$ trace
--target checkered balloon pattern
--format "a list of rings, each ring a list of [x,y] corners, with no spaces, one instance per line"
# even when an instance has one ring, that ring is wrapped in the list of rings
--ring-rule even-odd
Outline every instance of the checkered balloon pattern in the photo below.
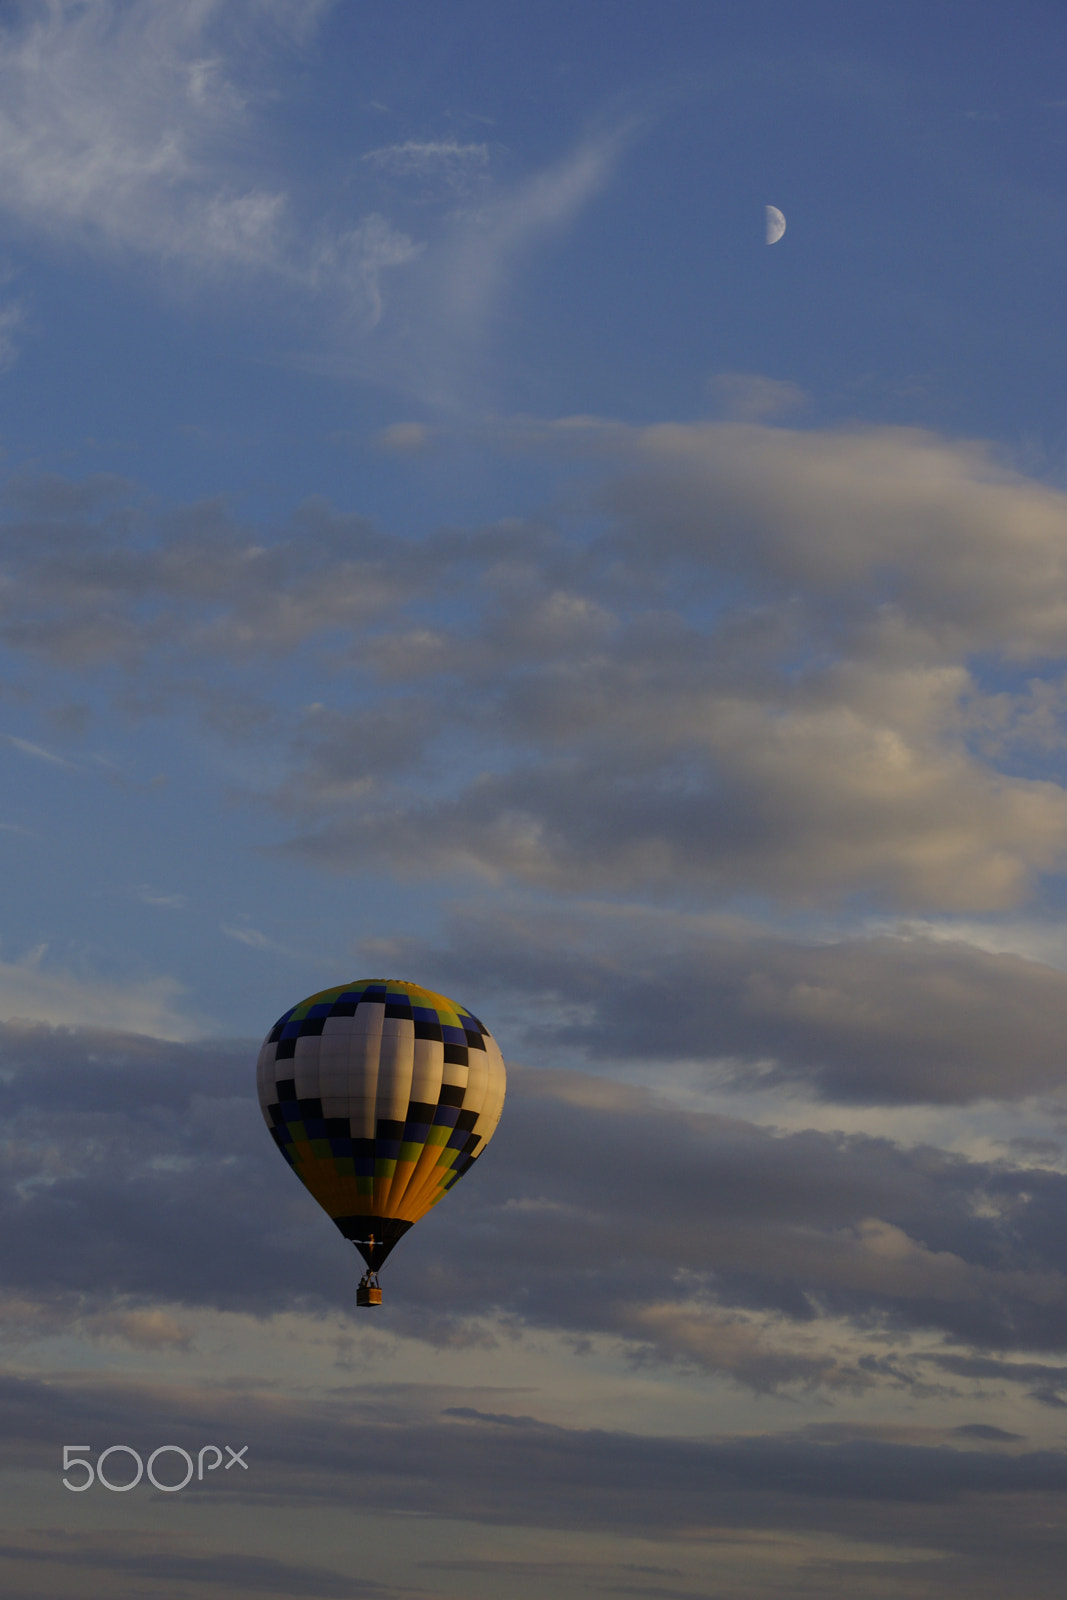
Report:
[[[441,1199],[479,1157],[497,1127],[505,1096],[506,1072],[499,1047],[481,1023],[460,1005],[414,984],[393,980],[360,980],[316,993],[285,1012],[260,1048],[257,1076],[260,1105],[276,1144],[310,1192],[375,1271],[402,1235]]]

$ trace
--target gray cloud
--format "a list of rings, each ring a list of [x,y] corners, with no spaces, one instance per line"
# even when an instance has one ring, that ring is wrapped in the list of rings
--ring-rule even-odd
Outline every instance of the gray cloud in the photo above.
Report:
[[[91,1379],[0,1377],[0,1465],[55,1474],[59,1440],[127,1441],[144,1453],[164,1439],[194,1451],[209,1439],[248,1445],[252,1471],[189,1493],[264,1514],[413,1515],[465,1524],[658,1540],[670,1573],[643,1573],[606,1558],[521,1575],[562,1595],[660,1588],[677,1595],[742,1581],[753,1596],[780,1594],[783,1575],[838,1600],[879,1579],[893,1595],[997,1600],[1012,1583],[1037,1600],[1053,1600],[1062,1585],[1064,1457],[983,1420],[983,1397],[1021,1389],[1039,1407],[1061,1399],[1064,1368],[1042,1353],[1067,1350],[1067,1178],[861,1136],[776,1133],[727,1118],[679,1112],[636,1090],[582,1074],[514,1069],[506,1116],[485,1161],[393,1258],[378,1333],[401,1333],[445,1348],[540,1329],[613,1341],[636,1362],[672,1362],[729,1377],[760,1392],[805,1385],[828,1395],[875,1387],[968,1397],[944,1430],[837,1423],[794,1433],[676,1439],[552,1426],[539,1419],[537,1394],[364,1383],[319,1398],[241,1383],[142,1383],[116,1365]],[[4,1288],[0,1326],[8,1342],[71,1334],[158,1354],[190,1337],[189,1316],[204,1305],[257,1313],[351,1307],[357,1263],[269,1145],[250,1091],[253,1045],[184,1045],[100,1032],[9,1027],[0,1057],[5,1115],[0,1211]],[[408,1593],[349,1581],[339,1543],[298,1562],[235,1539],[226,1553],[152,1535],[135,1548],[107,1537],[19,1531],[0,1552],[6,1593],[40,1574],[60,1588],[75,1569],[86,1594],[133,1600],[150,1580],[161,1595]],[[880,1567],[869,1546],[894,1554]]]
[[[817,1561],[820,1591],[832,1597],[854,1595],[859,1545],[874,1542],[895,1553],[896,1594],[1000,1596],[1009,1580],[1039,1600],[1056,1595],[1062,1576],[1062,1500],[1067,1488],[1067,1459],[1061,1451],[1017,1450],[986,1439],[967,1446],[899,1442],[858,1434],[834,1439],[820,1429],[687,1440],[568,1428],[449,1403],[431,1388],[386,1395],[372,1386],[337,1391],[324,1398],[95,1380],[42,1382],[8,1378],[0,1382],[4,1421],[0,1459],[55,1470],[54,1438],[74,1427],[86,1438],[123,1436],[137,1447],[161,1436],[194,1449],[208,1434],[249,1444],[250,1473],[191,1492],[198,1498],[296,1511],[335,1508],[407,1513],[498,1527],[556,1529],[667,1540],[659,1574],[613,1563],[602,1573],[613,1593],[648,1579],[703,1575],[706,1563],[732,1576],[731,1541],[757,1594],[780,1592],[782,1550],[765,1548],[773,1534],[802,1533],[809,1542],[801,1551],[784,1552],[804,1582]],[[294,1594],[337,1594],[331,1571],[233,1556],[212,1567],[209,1555],[169,1546],[157,1538],[160,1581],[260,1583],[265,1592],[290,1575]],[[44,1534],[9,1542],[10,1555],[38,1562],[82,1551],[118,1585],[143,1578],[143,1551],[118,1551],[110,1537]],[[923,1568],[913,1569],[917,1551],[937,1564],[936,1588]],[[557,1569],[544,1574],[562,1585],[584,1576]]]
[[[1067,1367],[1057,1367],[1046,1363],[1027,1361],[1004,1362],[987,1356],[935,1354],[928,1358],[945,1371],[966,1378],[1031,1385],[1030,1395],[1044,1403],[1059,1407],[1067,1407],[1067,1400],[1062,1398],[1062,1392],[1067,1389]]]
[[[299,1600],[350,1600],[402,1595],[411,1592],[308,1564],[291,1563],[247,1553],[237,1554],[214,1553],[192,1554],[168,1548],[165,1539],[131,1554],[125,1541],[106,1544],[99,1539],[51,1536],[38,1543],[0,1544],[0,1562],[77,1570],[80,1584],[100,1576],[108,1587],[100,1592],[122,1595],[145,1591],[126,1587],[151,1581],[154,1592],[186,1593],[185,1586],[207,1587],[221,1594],[281,1595]]]
[[[77,486],[47,478],[9,484],[5,494],[12,511],[0,540],[10,564],[21,571],[21,584],[7,598],[4,632],[8,643],[60,665],[82,669],[111,663],[157,661],[180,647],[191,657],[295,650],[306,638],[366,624],[415,591],[416,554],[412,550],[406,563],[396,541],[383,540],[362,518],[338,518],[322,507],[310,504],[298,517],[288,539],[264,545],[236,522],[222,503],[206,502],[157,520],[149,518],[126,483],[110,477]]]
[[[917,936],[875,936],[803,943],[761,933],[742,923],[607,906],[551,912],[522,903],[454,913],[443,946],[405,939],[378,942],[375,955],[437,974],[436,982],[498,993],[502,1003],[528,1017],[522,1036],[530,1053],[578,1052],[598,1061],[704,1061],[714,1080],[770,1089],[786,1083],[804,1084],[829,1100],[878,1104],[959,1104],[1061,1092],[1067,1080],[1062,1044],[1067,1028],[1067,975],[1036,961],[982,951],[968,944]]]
[[[904,1150],[883,1139],[804,1132],[785,1135],[724,1117],[679,1112],[644,1093],[580,1074],[513,1069],[507,1114],[484,1163],[404,1245],[403,1268],[390,1266],[390,1326],[431,1343],[460,1345],[494,1336],[477,1318],[511,1317],[518,1325],[620,1339],[633,1358],[718,1370],[759,1391],[791,1384],[836,1388],[928,1382],[930,1370],[903,1350],[887,1361],[897,1334],[948,1336],[964,1354],[1063,1349],[1067,1334],[1067,1179],[1057,1173],[977,1162],[930,1148]],[[209,1306],[263,1313],[295,1306],[349,1306],[357,1263],[276,1155],[249,1092],[253,1052],[38,1029],[8,1032],[4,1061],[7,1116],[0,1209],[7,1300],[0,1308],[8,1338],[30,1338],[65,1326],[158,1349],[188,1339],[179,1308]],[[855,1327],[852,1341],[822,1324],[829,1315]]]
[[[627,892],[658,896],[683,890],[723,899],[746,891],[805,904],[820,890],[838,899],[864,893],[898,908],[990,911],[1017,904],[1040,871],[1060,871],[1067,832],[1067,804],[1053,783],[992,784],[966,761],[955,771],[916,773],[915,798],[879,788],[867,762],[878,754],[862,727],[848,718],[825,744],[801,716],[790,718],[785,707],[770,739],[785,749],[760,748],[770,708],[742,709],[733,733],[757,770],[723,773],[716,763],[678,749],[649,771],[628,752],[603,760],[581,754],[520,763],[502,775],[486,771],[457,796],[428,801],[410,794],[296,836],[289,850],[321,866],[358,871],[384,856],[401,871],[509,880],[554,894]],[[966,790],[973,804],[961,810]]]
[[[1067,496],[1002,470],[981,447],[907,430],[806,432],[727,423],[636,431],[595,426],[542,428],[537,448],[569,448],[602,485],[581,491],[609,520],[592,539],[515,523],[406,541],[312,503],[270,540],[240,526],[218,505],[152,516],[115,482],[16,484],[5,534],[9,574],[3,632],[9,646],[68,669],[136,663],[138,708],[168,710],[178,695],[216,708],[226,693],[262,701],[250,735],[271,742],[286,770],[274,798],[298,823],[290,849],[334,871],[388,863],[405,872],[476,875],[552,891],[731,897],[754,893],[775,900],[996,912],[1014,904],[1067,861],[1067,800],[1048,759],[1062,744],[1063,673],[1046,668],[1067,649],[1067,571],[1062,556]],[[272,702],[260,665],[285,653],[297,658],[313,713]],[[210,658],[214,685],[196,687]]]
[[[380,1399],[377,1387],[339,1389],[323,1400],[136,1383],[104,1384],[83,1380],[50,1383],[6,1377],[0,1386],[9,1425],[3,1448],[7,1457],[32,1444],[34,1464],[52,1460],[42,1432],[60,1422],[88,1429],[121,1425],[136,1446],[162,1428],[182,1446],[203,1431],[249,1442],[249,1475],[222,1479],[197,1493],[243,1498],[276,1494],[279,1470],[305,1468],[308,1495],[349,1503],[354,1480],[370,1505],[404,1504],[438,1514],[572,1526],[616,1526],[636,1510],[633,1501],[644,1480],[649,1503],[633,1517],[637,1528],[684,1528],[702,1498],[739,1499],[762,1495],[807,1501],[945,1504],[972,1493],[1067,1492],[1067,1459],[1062,1452],[983,1448],[898,1443],[860,1434],[832,1441],[818,1428],[791,1433],[684,1439],[571,1428],[468,1406],[447,1406],[431,1385]],[[536,1498],[523,1514],[524,1481],[536,1480]],[[511,1457],[519,1469],[501,1473],[500,1464]],[[355,1457],[350,1447],[353,1436],[366,1441]],[[451,1453],[455,1471],[439,1470]],[[485,1487],[473,1497],[472,1479]]]

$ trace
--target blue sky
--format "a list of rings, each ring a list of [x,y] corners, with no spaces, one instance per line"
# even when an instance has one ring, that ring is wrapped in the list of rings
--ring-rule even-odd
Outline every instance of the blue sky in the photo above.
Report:
[[[428,3],[279,0],[29,0],[0,9],[0,852],[0,1069],[9,1099],[0,1200],[8,1219],[0,1310],[5,1405],[6,1593],[102,1596],[495,1595],[998,1596],[1059,1594],[1062,1516],[1067,1337],[1064,869],[1067,865],[1067,394],[1063,381],[1067,18],[1052,4]],[[325,984],[386,971],[442,990],[486,1019],[507,1055],[513,1090],[487,1161],[391,1258],[381,1318],[354,1318],[350,1253],[275,1156],[254,1105],[255,1045],[283,1009]],[[55,1469],[64,1441],[210,1444],[204,1430],[250,1439],[253,1473],[175,1498],[66,1494]],[[781,242],[763,242],[767,204],[788,219]]]

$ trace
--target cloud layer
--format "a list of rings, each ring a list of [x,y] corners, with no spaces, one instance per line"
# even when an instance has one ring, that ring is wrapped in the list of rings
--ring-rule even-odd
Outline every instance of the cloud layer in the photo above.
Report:
[[[521,256],[563,229],[604,186],[632,132],[626,128],[579,140],[564,154],[508,181],[495,158],[500,149],[452,135],[407,137],[361,150],[331,149],[326,169],[301,170],[288,104],[315,51],[334,47],[321,31],[337,8],[330,0],[28,0],[9,8],[0,26],[0,227],[17,250],[87,252],[125,275],[144,276],[233,316],[269,307],[279,338],[299,341],[301,362],[350,374],[358,370],[434,404],[456,405],[482,358],[482,335]],[[22,306],[0,308],[0,366],[13,359]]]
[[[582,497],[608,521],[594,538],[515,523],[406,541],[312,504],[270,543],[209,505],[149,519],[116,481],[12,485],[3,634],[9,646],[64,668],[134,666],[161,684],[213,664],[212,701],[222,703],[225,669],[298,652],[323,694],[287,729],[292,770],[275,797],[302,825],[292,848],[321,865],[347,871],[386,858],[400,870],[467,875],[561,893],[758,895],[797,905],[857,902],[921,911],[997,912],[1021,903],[1041,876],[1061,873],[1067,849],[1067,803],[1054,760],[1063,743],[1061,661],[1067,642],[1066,496],[1000,469],[983,449],[908,430],[806,432],[731,423],[630,431],[591,425],[543,431],[540,445],[566,445],[594,476]]]
[[[248,1088],[254,1047],[168,1044],[134,1036],[41,1028],[4,1029],[3,1266],[0,1335],[12,1355],[55,1339],[89,1341],[112,1358],[102,1372],[0,1375],[1,1465],[22,1484],[55,1479],[58,1438],[128,1443],[145,1455],[163,1440],[194,1452],[211,1439],[248,1446],[250,1469],[188,1491],[197,1522],[178,1548],[147,1502],[133,1534],[29,1521],[0,1547],[6,1593],[38,1573],[60,1588],[73,1567],[86,1594],[203,1593],[401,1596],[470,1578],[540,1584],[576,1600],[591,1584],[619,1593],[702,1594],[727,1575],[753,1595],[818,1578],[820,1594],[928,1594],[998,1597],[1011,1579],[1039,1600],[1056,1595],[1063,1570],[1058,1528],[1067,1478],[1063,1451],[1030,1444],[1026,1431],[1067,1403],[1067,1177],[859,1136],[778,1133],[722,1116],[684,1113],[641,1091],[580,1074],[513,1069],[507,1117],[483,1164],[390,1262],[384,1322],[351,1325],[346,1372],[321,1393],[304,1358],[293,1384],[197,1380],[188,1366],[155,1379],[145,1365],[194,1357],[199,1319],[211,1309],[291,1320],[275,1337],[288,1369],[300,1350],[292,1313],[315,1320],[350,1309],[357,1271],[349,1250],[276,1156]],[[675,1437],[546,1422],[536,1387],[514,1394],[470,1384],[366,1382],[359,1370],[383,1340],[403,1338],[438,1357],[549,1336],[627,1358],[636,1377],[654,1370],[771,1395],[815,1395],[838,1408],[813,1424]],[[277,1508],[319,1530],[295,1554]],[[208,1505],[225,1518],[226,1550],[202,1537]],[[424,1519],[397,1556],[389,1554],[397,1517]],[[888,1403],[890,1421],[855,1421],[858,1399]],[[352,1507],[369,1523],[352,1570]],[[1012,1396],[1012,1430],[991,1421],[1005,1393]],[[502,1545],[471,1534],[498,1529]]]
[[[653,1438],[548,1425],[529,1414],[489,1409],[490,1396],[425,1390],[398,1394],[356,1385],[318,1401],[259,1393],[93,1381],[42,1383],[7,1379],[0,1392],[5,1414],[4,1459],[23,1470],[54,1466],[41,1440],[76,1421],[84,1436],[121,1434],[142,1447],[164,1435],[193,1454],[204,1436],[239,1437],[249,1448],[250,1473],[192,1491],[198,1507],[216,1500],[236,1526],[256,1531],[254,1552],[223,1554],[187,1537],[180,1548],[163,1526],[118,1540],[109,1532],[26,1530],[0,1548],[0,1561],[62,1570],[76,1564],[84,1581],[125,1598],[150,1576],[165,1594],[180,1592],[316,1595],[390,1595],[450,1591],[449,1576],[544,1582],[568,1599],[592,1586],[614,1593],[686,1597],[728,1577],[749,1593],[780,1593],[782,1581],[807,1586],[815,1575],[820,1593],[845,1600],[862,1581],[866,1593],[922,1596],[935,1578],[938,1594],[992,1599],[1020,1580],[1037,1600],[1058,1594],[1060,1543],[1053,1530],[1067,1489],[1067,1463],[1061,1451],[1020,1449],[994,1430],[929,1430],[922,1439],[885,1437],[887,1430],[824,1426],[784,1433],[699,1439]],[[362,1576],[346,1581],[352,1540],[330,1540],[324,1511],[431,1518],[423,1539],[416,1528],[393,1538],[386,1585]],[[277,1517],[280,1504],[319,1532],[309,1560],[279,1560],[268,1525],[247,1522],[258,1508]],[[553,1532],[554,1556],[508,1557],[494,1528],[523,1550],[523,1530]],[[480,1533],[473,1558],[441,1556],[449,1524]]]
[[[1011,954],[987,952],[963,941],[905,933],[798,940],[738,918],[686,916],[649,908],[587,905],[552,911],[518,898],[513,903],[454,911],[441,944],[411,938],[371,941],[367,956],[416,970],[431,968],[448,987],[497,993],[497,1004],[515,1012],[518,1034],[530,1056],[579,1052],[592,1061],[703,1064],[707,1082],[773,1091],[795,1085],[837,1104],[964,1105],[984,1100],[1013,1101],[1044,1094],[1057,1104],[1067,1082],[1061,1048],[1067,1023],[1067,976],[1059,969]]]
[[[397,1329],[431,1342],[463,1338],[464,1319],[512,1317],[521,1325],[620,1340],[635,1358],[702,1367],[763,1391],[793,1384],[841,1389],[948,1382],[939,1357],[1067,1349],[1066,1177],[1056,1170],[971,1159],[930,1148],[903,1149],[884,1139],[809,1131],[787,1134],[721,1116],[681,1112],[644,1092],[579,1074],[513,1069],[507,1117],[478,1172],[404,1245],[405,1269],[391,1275]],[[114,1034],[9,1027],[5,1032],[4,1275],[14,1336],[82,1317],[85,1331],[153,1344],[182,1339],[181,1320],[121,1320],[148,1307],[205,1307],[269,1314],[305,1303],[345,1307],[354,1288],[343,1271],[350,1252],[277,1157],[248,1092],[248,1049],[169,1044]],[[1000,1362],[998,1376],[1055,1394],[1067,1378],[1045,1359],[1040,1372]]]

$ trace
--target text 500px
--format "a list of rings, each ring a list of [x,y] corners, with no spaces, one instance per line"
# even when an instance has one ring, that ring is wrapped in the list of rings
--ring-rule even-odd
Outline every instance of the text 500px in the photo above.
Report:
[[[205,1469],[210,1473],[223,1465],[226,1472],[238,1465],[247,1472],[248,1464],[244,1457],[249,1447],[245,1445],[238,1450],[228,1446],[206,1445],[198,1451],[195,1464],[192,1455],[181,1447],[167,1444],[157,1447],[149,1457],[146,1465],[137,1451],[126,1445],[112,1445],[99,1453],[94,1466],[88,1457],[92,1446],[64,1445],[63,1450],[63,1470],[68,1473],[80,1468],[85,1481],[72,1481],[65,1475],[62,1480],[64,1487],[73,1492],[84,1492],[96,1481],[111,1492],[126,1492],[137,1486],[145,1475],[153,1487],[164,1492],[175,1492],[185,1488],[196,1475],[198,1481],[204,1481]],[[156,1463],[165,1456],[178,1456],[184,1467],[184,1475],[176,1482],[166,1482],[155,1474]],[[105,1461],[115,1455],[132,1457],[132,1475],[128,1481],[113,1481],[105,1470]],[[167,1476],[171,1476],[178,1463],[170,1462]],[[223,1463],[223,1449],[229,1458]]]

